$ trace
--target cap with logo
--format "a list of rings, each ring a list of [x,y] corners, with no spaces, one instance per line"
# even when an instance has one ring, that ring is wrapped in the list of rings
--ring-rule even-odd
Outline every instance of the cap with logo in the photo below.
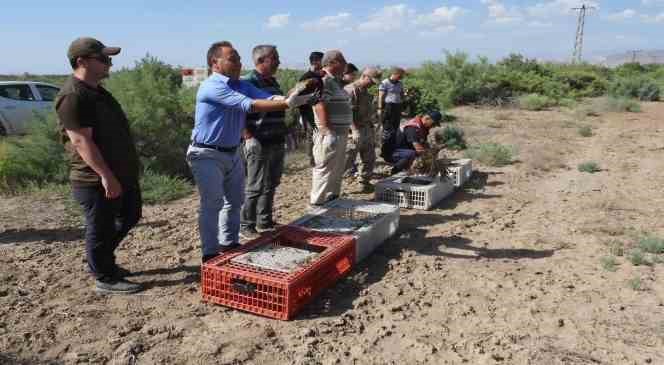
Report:
[[[70,61],[75,60],[79,57],[85,57],[99,55],[111,56],[119,54],[122,48],[117,47],[107,47],[101,42],[93,38],[87,37],[81,37],[72,42],[68,50],[67,56]]]

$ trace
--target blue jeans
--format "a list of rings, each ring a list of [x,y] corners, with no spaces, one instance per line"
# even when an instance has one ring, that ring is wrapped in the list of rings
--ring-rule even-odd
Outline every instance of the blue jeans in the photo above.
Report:
[[[211,149],[189,146],[186,159],[192,171],[200,195],[199,224],[199,230],[202,246],[202,252],[204,256],[217,254],[221,246],[239,243],[240,211],[244,197],[245,172],[242,160],[238,150],[233,153],[221,152]]]
[[[416,151],[411,149],[395,149],[392,154],[392,161],[393,165],[392,174],[395,174],[404,170],[409,169],[415,160],[417,156]]]

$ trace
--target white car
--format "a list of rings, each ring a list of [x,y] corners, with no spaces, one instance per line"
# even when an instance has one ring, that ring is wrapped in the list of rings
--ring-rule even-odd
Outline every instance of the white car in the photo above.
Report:
[[[56,96],[59,91],[58,87],[54,85],[40,82],[24,81],[0,81],[0,135],[25,134],[28,130],[29,124],[33,117],[35,112],[47,112],[52,110],[54,101]]]

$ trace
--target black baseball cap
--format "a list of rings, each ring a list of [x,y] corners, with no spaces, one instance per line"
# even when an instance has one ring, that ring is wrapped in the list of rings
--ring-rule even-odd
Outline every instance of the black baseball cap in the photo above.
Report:
[[[67,55],[70,61],[73,62],[79,57],[85,57],[99,55],[111,56],[119,54],[122,48],[117,47],[107,47],[102,42],[90,37],[82,37],[76,39],[70,44]]]
[[[430,111],[426,114],[433,120],[434,124],[433,122],[434,125],[439,125],[443,118],[442,113],[436,110],[432,110],[434,111]]]
[[[310,53],[309,60],[311,62],[318,61],[322,60],[322,59],[324,55],[322,52],[318,51],[314,51]]]

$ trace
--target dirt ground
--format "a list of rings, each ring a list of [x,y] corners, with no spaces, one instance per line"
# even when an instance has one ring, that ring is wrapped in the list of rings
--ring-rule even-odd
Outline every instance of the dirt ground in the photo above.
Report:
[[[331,289],[325,292],[291,322],[277,321],[201,302],[199,290],[200,251],[196,225],[197,195],[165,205],[145,207],[145,218],[117,252],[120,264],[139,274],[132,279],[150,286],[144,293],[132,296],[96,296],[92,280],[86,272],[81,227],[62,198],[41,195],[0,198],[0,364],[102,363],[113,364],[638,364],[664,364],[664,264],[634,266],[623,256],[615,272],[604,270],[599,262],[617,242],[629,250],[640,234],[664,235],[664,103],[643,104],[642,113],[610,113],[582,120],[573,111],[559,110],[538,112],[467,108],[453,110],[471,143],[492,141],[514,145],[518,151],[516,164],[495,169],[475,163],[477,170],[468,186],[430,211],[403,210],[399,232]],[[301,216],[306,210],[310,173],[304,162],[292,157],[276,199],[276,219],[283,223]],[[345,183],[345,196],[355,199],[368,199],[356,183]],[[578,172],[577,165],[585,161],[597,161],[603,170],[594,174]],[[578,127],[585,124],[592,126],[594,136],[580,137]],[[640,278],[640,289],[627,283]]]

